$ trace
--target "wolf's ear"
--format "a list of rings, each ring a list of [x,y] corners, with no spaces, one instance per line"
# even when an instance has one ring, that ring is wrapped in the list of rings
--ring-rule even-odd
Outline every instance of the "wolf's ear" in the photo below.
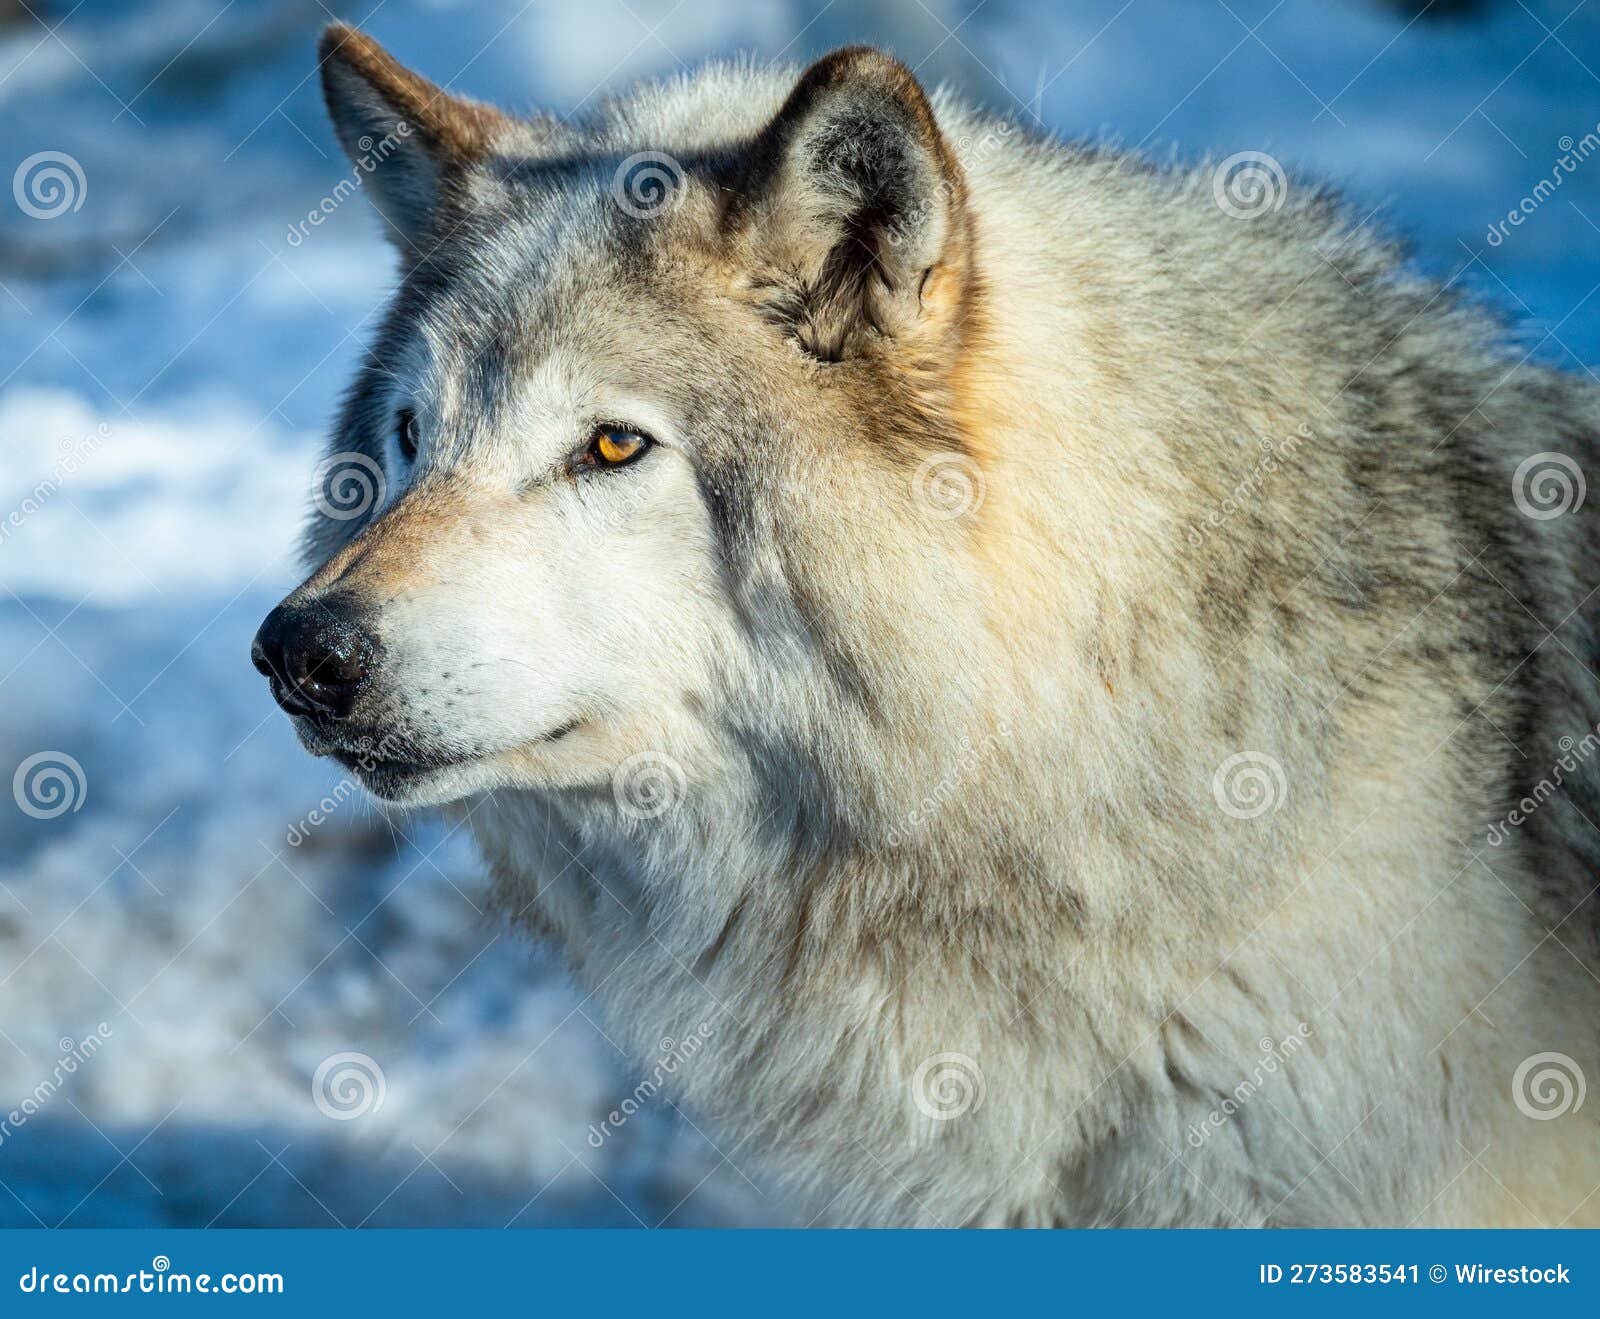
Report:
[[[324,31],[319,48],[323,92],[337,137],[364,180],[402,253],[415,259],[416,247],[439,200],[441,186],[451,171],[465,169],[488,155],[490,139],[505,118],[492,108],[452,95],[398,63],[379,43],[356,29],[335,22]]]
[[[965,294],[970,247],[964,179],[916,76],[894,58],[865,46],[837,50],[811,66],[758,139],[730,215],[759,281],[769,278],[780,288],[773,305],[809,352],[828,361],[845,357],[872,335],[897,336],[915,331],[932,314],[936,319]],[[939,307],[924,301],[937,290]]]

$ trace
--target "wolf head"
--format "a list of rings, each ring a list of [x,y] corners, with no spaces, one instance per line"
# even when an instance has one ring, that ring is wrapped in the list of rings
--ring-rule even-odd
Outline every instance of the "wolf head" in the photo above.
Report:
[[[630,757],[657,751],[691,774],[730,753],[780,755],[823,725],[838,732],[916,718],[941,693],[886,681],[915,652],[926,662],[931,623],[977,607],[982,584],[941,578],[945,547],[972,534],[929,487],[977,471],[960,415],[957,372],[979,322],[964,180],[923,91],[905,67],[872,49],[842,49],[803,72],[701,78],[691,95],[650,89],[578,123],[515,118],[453,96],[400,65],[364,34],[335,25],[321,43],[323,85],[335,129],[400,255],[400,285],[339,417],[306,543],[313,572],[263,622],[252,655],[310,750],[340,758],[380,797],[427,805],[499,787],[559,788],[604,782]]]

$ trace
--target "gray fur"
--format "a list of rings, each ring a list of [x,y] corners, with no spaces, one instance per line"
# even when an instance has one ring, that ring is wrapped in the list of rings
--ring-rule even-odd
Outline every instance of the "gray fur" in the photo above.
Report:
[[[708,1040],[675,1082],[741,1165],[759,1159],[831,1222],[1281,1226],[1600,1223],[1600,1102],[1535,1119],[1512,1092],[1524,1059],[1557,1052],[1597,1083],[1596,764],[1537,785],[1600,721],[1591,594],[1600,575],[1591,504],[1545,520],[1520,512],[1512,481],[1523,460],[1554,451],[1592,470],[1600,404],[1590,384],[1528,363],[1486,313],[1425,279],[1325,193],[1292,179],[1279,207],[1242,219],[1217,204],[1214,166],[1179,171],[1043,138],[935,97],[939,141],[919,137],[916,99],[885,60],[858,54],[830,68],[816,132],[777,130],[798,73],[723,65],[611,100],[580,124],[500,121],[483,156],[441,157],[434,208],[333,441],[386,463],[394,490],[370,520],[313,526],[305,598],[360,592],[390,665],[362,718],[467,762],[386,793],[468,817],[513,918],[556,938],[639,1062],[709,1024]],[[559,462],[586,418],[655,425],[665,446],[626,471],[569,479]],[[612,200],[619,164],[642,150],[669,153],[681,171],[671,208],[637,219]],[[423,399],[429,438],[415,472],[399,466],[386,436],[400,395]],[[655,757],[672,805],[647,819],[622,808],[637,756]],[[928,493],[933,460],[983,495],[956,517]],[[1223,808],[1235,763],[1261,770],[1271,806]],[[1531,793],[1537,806],[1493,844],[1493,829]]]

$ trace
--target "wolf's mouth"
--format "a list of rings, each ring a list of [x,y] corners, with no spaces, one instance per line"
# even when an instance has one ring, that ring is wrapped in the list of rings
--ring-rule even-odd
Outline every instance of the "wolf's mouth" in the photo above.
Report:
[[[480,757],[470,756],[447,759],[431,758],[426,760],[382,759],[334,751],[333,758],[353,773],[367,790],[377,797],[394,800],[406,796],[409,789],[430,775],[455,767],[468,765]]]
[[[438,756],[411,758],[376,754],[370,750],[355,750],[336,748],[328,754],[347,769],[365,776],[413,776],[454,767],[481,758],[473,754],[446,757]]]
[[[346,735],[336,737],[310,720],[301,720],[306,745],[317,754],[326,755],[359,777],[370,790],[381,796],[391,796],[407,785],[427,775],[472,764],[495,754],[494,749],[478,749],[462,752],[448,752],[419,748],[397,734],[363,735],[353,741]],[[565,737],[579,726],[580,720],[572,717],[532,740],[541,743],[552,743]]]

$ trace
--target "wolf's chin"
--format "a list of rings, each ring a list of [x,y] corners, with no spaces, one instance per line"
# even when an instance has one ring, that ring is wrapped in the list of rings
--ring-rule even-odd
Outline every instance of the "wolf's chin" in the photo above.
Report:
[[[504,753],[492,750],[451,756],[418,754],[416,759],[375,756],[369,748],[351,749],[325,739],[316,729],[300,729],[301,741],[312,754],[329,756],[348,769],[371,795],[392,804],[419,807],[444,805],[503,784],[504,776],[494,764]],[[518,748],[545,747],[564,738],[578,726],[580,721],[572,718]]]
[[[438,767],[386,765],[366,767],[352,767],[352,771],[365,789],[374,797],[391,804],[415,807],[441,806],[463,798],[492,785],[481,771],[486,758],[473,758]]]

